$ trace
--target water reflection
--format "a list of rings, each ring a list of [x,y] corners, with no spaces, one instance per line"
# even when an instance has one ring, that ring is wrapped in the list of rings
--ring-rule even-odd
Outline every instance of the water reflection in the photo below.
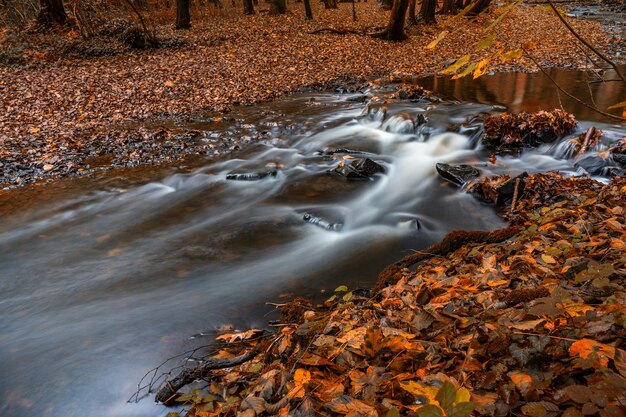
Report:
[[[451,99],[504,106],[511,112],[516,113],[524,111],[529,112],[541,110],[549,110],[562,107],[567,111],[574,114],[580,120],[600,121],[607,122],[606,118],[563,94],[544,73],[498,73],[473,79],[469,76],[458,80],[453,80],[448,77],[429,77],[418,82],[425,87]],[[622,82],[599,82],[599,75],[591,71],[579,71],[550,68],[546,70],[554,80],[569,93],[588,103],[595,103],[598,108],[604,111],[610,106],[626,99],[626,85]],[[618,77],[613,70],[608,70],[602,74],[603,79],[614,80]],[[619,116],[621,111],[616,109],[607,112]],[[621,66],[621,71],[626,74],[626,66]]]

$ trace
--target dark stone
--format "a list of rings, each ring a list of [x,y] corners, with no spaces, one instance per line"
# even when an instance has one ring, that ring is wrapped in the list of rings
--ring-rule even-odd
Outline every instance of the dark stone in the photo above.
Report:
[[[365,152],[343,148],[336,148],[334,149],[327,149],[322,152],[323,155],[343,154],[350,155],[363,155],[367,153]]]
[[[589,155],[582,158],[576,162],[575,166],[583,169],[591,175],[608,176],[619,176],[623,171],[622,169],[612,164],[610,159],[606,159],[596,154],[597,155]],[[615,160],[615,155],[613,155],[613,160]]]
[[[626,168],[626,154],[616,153],[612,153],[612,157],[615,162],[625,168]]]
[[[378,173],[385,173],[385,168],[381,165],[368,158],[354,159],[350,164],[343,164],[334,169],[333,172],[337,173],[343,176],[348,180],[366,180],[371,178]]]
[[[276,177],[278,171],[274,170],[272,171],[263,172],[257,173],[236,173],[228,174],[226,177],[227,180],[244,181],[254,181],[263,179],[269,177]]]
[[[497,199],[496,204],[506,204],[507,202],[512,200],[515,193],[515,188],[516,180],[520,178],[519,185],[518,194],[518,198],[521,198],[525,189],[526,183],[525,178],[529,176],[527,172],[523,172],[523,173],[516,177],[512,178],[506,182],[496,189]]]
[[[516,182],[519,178],[518,194],[518,198],[522,198],[525,190],[527,173],[525,172],[516,177],[510,178],[499,185],[496,185],[500,182],[497,175],[495,181],[491,181],[492,178],[487,178],[470,183],[468,187],[469,192],[478,198],[494,203],[498,206],[506,205],[512,202],[513,197],[515,193]]]
[[[461,186],[480,175],[480,171],[472,166],[466,165],[453,165],[442,163],[436,163],[436,169],[439,175],[446,180],[454,184]]]
[[[322,228],[326,230],[335,231],[340,231],[343,226],[341,223],[331,223],[319,217],[312,215],[306,212],[303,216],[303,220],[309,223]]]

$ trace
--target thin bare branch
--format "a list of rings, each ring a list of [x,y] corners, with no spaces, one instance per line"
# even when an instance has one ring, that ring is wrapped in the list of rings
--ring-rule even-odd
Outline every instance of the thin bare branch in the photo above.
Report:
[[[624,122],[626,119],[622,117],[611,114],[603,111],[589,104],[570,93],[563,89],[554,79],[538,62],[527,50],[524,50],[525,55],[530,59],[531,59],[544,75],[546,75],[555,86],[559,90],[572,99],[581,104],[589,109],[594,111],[607,117]]]
[[[582,43],[595,53],[599,57],[610,65],[615,71],[618,76],[626,83],[626,78],[621,72],[618,66],[611,60],[598,50],[592,45],[580,36],[571,25],[570,25],[556,8],[552,0],[546,0],[552,9],[561,21],[572,34]]]

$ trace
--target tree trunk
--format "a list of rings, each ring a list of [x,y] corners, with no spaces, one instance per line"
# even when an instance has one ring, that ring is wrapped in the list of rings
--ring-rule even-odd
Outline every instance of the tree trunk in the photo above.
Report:
[[[286,1],[287,0],[273,0],[271,1],[270,12],[268,12],[272,15],[285,14],[287,10]]]
[[[63,0],[40,0],[40,6],[41,8],[37,19],[40,23],[48,25],[55,24],[65,24],[67,21],[67,15],[64,8],[63,4]]]
[[[323,0],[324,6],[325,4],[325,9],[338,9],[337,0]]]
[[[456,0],[456,6],[455,6],[457,10],[461,10],[465,7],[464,4],[464,0]]]
[[[474,16],[479,14],[483,11],[490,5],[491,1],[492,0],[478,0],[475,4],[469,11],[467,14],[471,16],[472,15]]]
[[[244,15],[251,15],[255,14],[253,0],[243,0],[244,11]]]
[[[409,0],[408,12],[409,14],[408,20],[409,24],[415,24],[417,23],[416,12],[416,0]]]
[[[304,0],[304,6],[307,20],[313,20],[313,14],[310,2],[310,0]]]
[[[176,18],[176,29],[188,29],[191,27],[190,18],[190,0],[176,0],[176,9],[177,13]]]
[[[407,8],[408,10],[409,0],[394,0],[393,6],[388,24],[384,31],[373,35],[375,37],[395,42],[405,40],[407,36],[404,30]]]
[[[394,0],[381,0],[381,8],[384,10],[390,10],[393,8]]]
[[[444,0],[443,5],[441,11],[441,13],[447,15],[456,14],[457,12],[457,8],[456,6],[457,0]]]
[[[435,11],[436,13],[437,0],[422,0],[420,11],[420,20],[427,24],[436,24]]]

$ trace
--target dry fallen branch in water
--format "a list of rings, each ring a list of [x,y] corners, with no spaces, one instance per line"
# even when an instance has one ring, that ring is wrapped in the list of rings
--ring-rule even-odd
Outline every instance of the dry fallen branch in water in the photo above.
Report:
[[[209,359],[204,363],[193,368],[184,369],[179,375],[172,379],[165,382],[163,386],[155,396],[155,401],[164,403],[166,404],[171,401],[176,394],[178,390],[198,379],[205,377],[212,370],[228,368],[244,363],[255,357],[259,352],[260,343],[252,350],[234,358],[213,358]]]

